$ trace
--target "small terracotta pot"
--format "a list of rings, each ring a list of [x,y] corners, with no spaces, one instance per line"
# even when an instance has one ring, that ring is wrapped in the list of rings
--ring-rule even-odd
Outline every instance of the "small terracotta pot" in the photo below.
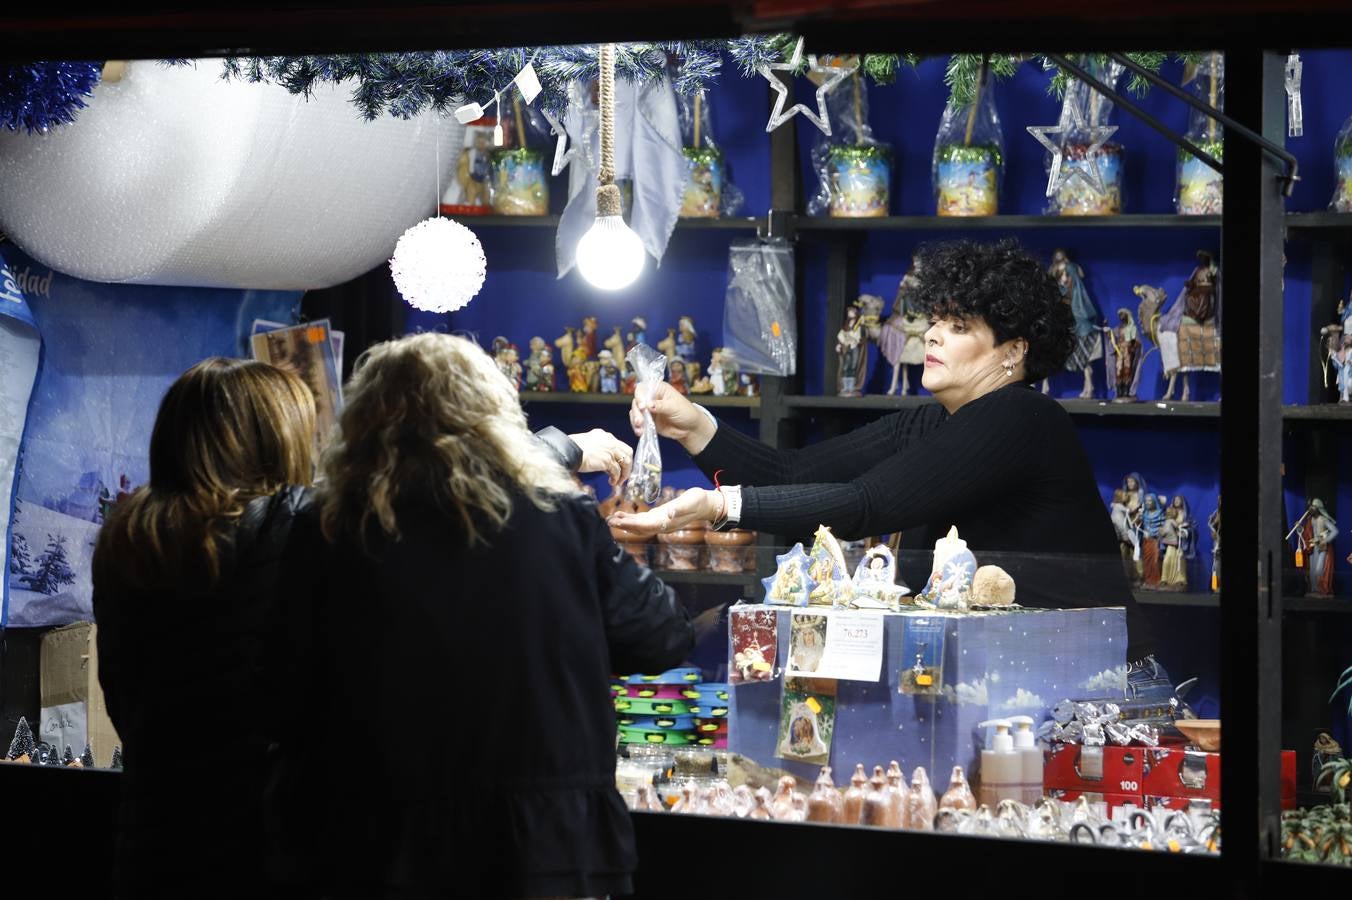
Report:
[[[658,542],[666,547],[667,567],[674,571],[695,571],[702,567],[705,529],[699,528],[687,528],[657,535]]]
[[[734,529],[726,531],[705,531],[705,542],[709,549],[709,568],[716,572],[732,574],[755,571],[755,551],[754,546],[757,536],[755,531]]]
[[[644,536],[624,528],[616,526],[611,526],[610,531],[614,539],[624,551],[630,554],[636,561],[645,566],[649,564],[649,550],[652,540],[652,536]]]

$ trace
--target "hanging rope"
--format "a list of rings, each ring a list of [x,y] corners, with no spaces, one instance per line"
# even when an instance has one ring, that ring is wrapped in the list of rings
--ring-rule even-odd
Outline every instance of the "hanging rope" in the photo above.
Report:
[[[597,216],[618,216],[622,214],[622,208],[620,191],[614,183],[614,89],[615,45],[608,43],[600,46],[599,63],[599,100],[601,120],[600,149],[601,158],[598,175]]]

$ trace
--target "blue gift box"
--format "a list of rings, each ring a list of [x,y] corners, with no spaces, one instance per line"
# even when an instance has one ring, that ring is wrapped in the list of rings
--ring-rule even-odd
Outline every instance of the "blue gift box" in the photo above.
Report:
[[[829,761],[836,773],[851,773],[858,762],[870,767],[898,759],[908,776],[914,767],[924,766],[936,783],[944,782],[954,764],[976,773],[987,730],[978,722],[1021,714],[1043,722],[1056,702],[1067,697],[1106,696],[1125,687],[1126,622],[1123,607],[1087,609],[949,613],[929,611],[886,613],[881,680],[877,683],[837,680],[834,729]],[[733,685],[729,714],[729,748],[767,766],[777,767],[809,780],[816,777],[819,766],[778,757],[777,749],[783,676],[773,681]],[[900,688],[902,674],[914,661],[902,657],[908,619],[914,629],[922,620],[941,624],[943,632],[942,666],[933,695],[904,694]],[[787,666],[791,608],[746,606],[776,610],[779,672]]]

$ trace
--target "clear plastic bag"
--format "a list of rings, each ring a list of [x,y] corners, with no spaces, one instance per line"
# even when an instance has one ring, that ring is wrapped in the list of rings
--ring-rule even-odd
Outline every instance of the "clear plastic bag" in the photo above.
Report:
[[[976,100],[971,104],[959,104],[950,99],[946,106],[937,132],[932,159],[932,179],[937,216],[971,216],[994,215],[998,213],[998,197],[1002,181],[1004,144],[1000,121],[989,84],[978,85]]]
[[[677,93],[677,109],[683,140],[682,152],[686,160],[688,173],[679,216],[689,218],[716,218],[736,215],[745,201],[742,193],[731,180],[723,153],[713,138],[712,119],[708,93],[703,87],[689,95]]]
[[[876,140],[868,123],[868,102],[867,87],[857,69],[837,90],[827,95],[827,107],[832,127],[832,136],[818,134],[811,151],[813,168],[818,180],[817,190],[807,203],[809,215],[838,217],[879,217],[888,215],[890,208],[892,147]]]
[[[724,308],[724,346],[731,351],[740,372],[781,376],[793,375],[796,370],[796,322],[794,302],[794,261],[792,248],[781,241],[758,240],[734,243],[729,250],[729,279]]]
[[[1352,211],[1352,116],[1343,123],[1334,142],[1335,184],[1334,193],[1329,205],[1331,211],[1343,213]]]
[[[489,204],[495,214],[517,216],[541,216],[549,213],[549,171],[545,148],[550,128],[540,112],[523,102],[518,90],[513,90],[500,101],[499,122],[502,131],[503,143],[489,151],[490,177],[488,183]]]
[[[1063,215],[1118,215],[1123,210],[1124,158],[1121,144],[1111,139],[1103,142],[1092,158],[1104,191],[1096,191],[1085,177],[1076,176],[1065,179],[1049,200],[1047,213]],[[1115,106],[1113,102],[1077,78],[1070,78],[1066,89],[1059,122],[1063,130],[1060,134],[1064,169],[1082,171],[1089,177],[1091,164],[1089,152],[1093,142],[1093,130],[1108,125]],[[1126,68],[1112,59],[1092,57],[1083,63],[1088,70],[1106,85],[1115,89]],[[1052,155],[1048,153],[1044,164],[1050,170]]]
[[[1175,203],[1177,212],[1182,215],[1219,215],[1222,211],[1222,174],[1216,171],[1186,150],[1179,148],[1177,157]],[[1224,63],[1222,54],[1212,52],[1197,66],[1189,85],[1195,96],[1218,110],[1224,107]],[[1223,128],[1217,121],[1193,109],[1190,118],[1190,125],[1186,138],[1223,164]]]
[[[650,412],[645,409],[641,434],[635,450],[630,477],[626,487],[625,498],[634,501],[641,501],[651,504],[656,503],[661,495],[662,467],[656,427]],[[645,344],[639,344],[630,349],[625,360],[637,377],[636,395],[639,399],[650,400],[656,384],[664,381],[667,365],[667,357]]]

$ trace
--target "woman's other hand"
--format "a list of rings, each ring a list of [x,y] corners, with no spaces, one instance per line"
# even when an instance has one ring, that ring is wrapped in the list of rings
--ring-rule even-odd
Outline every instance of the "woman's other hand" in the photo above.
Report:
[[[687,452],[694,455],[702,451],[713,437],[716,430],[715,424],[693,403],[665,382],[655,384],[651,398],[644,400],[637,393],[630,408],[630,422],[636,436],[641,434],[645,409],[651,413],[659,435],[678,441]]]
[[[568,435],[570,439],[582,450],[582,460],[578,469],[579,473],[606,472],[611,487],[617,487],[627,479],[630,473],[633,457],[633,449],[605,430],[597,428],[584,433]]]
[[[644,536],[681,530],[697,523],[709,524],[721,514],[723,499],[719,492],[696,488],[687,490],[671,501],[644,512],[633,512],[617,511],[606,520],[608,525],[619,527]]]

